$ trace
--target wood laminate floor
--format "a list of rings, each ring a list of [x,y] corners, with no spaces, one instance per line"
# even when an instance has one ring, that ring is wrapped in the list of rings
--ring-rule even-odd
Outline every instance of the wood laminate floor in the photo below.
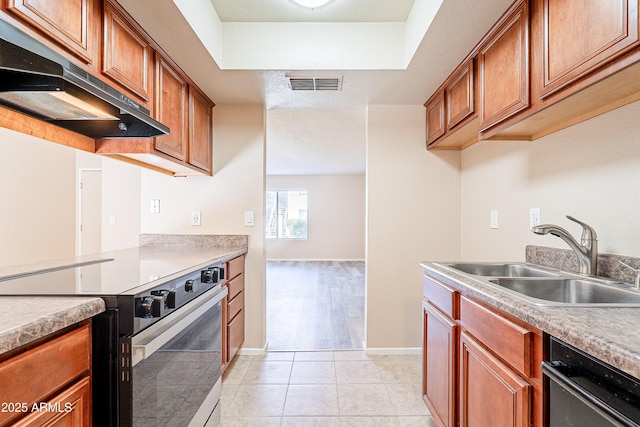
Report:
[[[267,338],[269,350],[282,351],[337,350],[354,350],[363,349],[364,329],[365,279],[365,263],[361,261],[268,261],[266,273],[267,315]]]

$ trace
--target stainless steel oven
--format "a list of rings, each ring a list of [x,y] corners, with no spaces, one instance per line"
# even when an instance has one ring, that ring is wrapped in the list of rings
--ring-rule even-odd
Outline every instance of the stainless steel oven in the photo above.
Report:
[[[168,426],[216,426],[219,409],[222,332],[221,301],[228,292],[223,283],[226,275],[222,261],[203,262],[183,270],[165,256],[158,259],[155,248],[117,251],[114,257],[7,277],[0,281],[0,295],[99,295],[105,302],[106,311],[92,318],[92,426],[97,427]],[[191,260],[195,254],[186,257]]]
[[[211,294],[205,294],[182,309],[173,316],[168,316],[131,338],[131,366],[133,426],[137,427],[158,426],[217,426],[220,422],[221,364],[221,300],[227,292],[225,288]]]

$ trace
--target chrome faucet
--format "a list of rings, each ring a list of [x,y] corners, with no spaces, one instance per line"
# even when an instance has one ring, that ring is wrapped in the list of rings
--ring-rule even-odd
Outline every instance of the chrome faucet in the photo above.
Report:
[[[595,230],[588,225],[576,219],[571,216],[567,215],[566,218],[579,224],[583,227],[583,230],[580,243],[579,244],[567,230],[555,225],[547,224],[535,226],[530,229],[535,233],[542,235],[551,234],[561,238],[568,244],[578,257],[581,274],[597,276],[597,260],[598,256],[597,245],[597,236]]]

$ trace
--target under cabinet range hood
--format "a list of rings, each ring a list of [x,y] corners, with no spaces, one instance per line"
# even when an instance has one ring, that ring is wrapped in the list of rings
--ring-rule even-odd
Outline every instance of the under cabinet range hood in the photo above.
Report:
[[[91,75],[41,43],[4,21],[0,20],[0,104],[61,127],[96,139],[111,138],[135,138],[152,137],[169,133],[168,127],[150,117],[149,111],[117,90]]]

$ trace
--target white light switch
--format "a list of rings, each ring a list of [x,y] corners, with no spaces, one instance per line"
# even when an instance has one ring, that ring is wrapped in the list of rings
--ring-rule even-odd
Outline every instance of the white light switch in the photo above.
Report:
[[[111,225],[115,225],[116,223],[116,217],[114,215],[110,215],[109,218],[109,224]]]
[[[490,228],[495,229],[499,228],[498,227],[498,211],[496,210],[491,210],[490,213]]]
[[[244,225],[247,226],[254,226],[254,212],[252,211],[245,211],[244,214]]]

